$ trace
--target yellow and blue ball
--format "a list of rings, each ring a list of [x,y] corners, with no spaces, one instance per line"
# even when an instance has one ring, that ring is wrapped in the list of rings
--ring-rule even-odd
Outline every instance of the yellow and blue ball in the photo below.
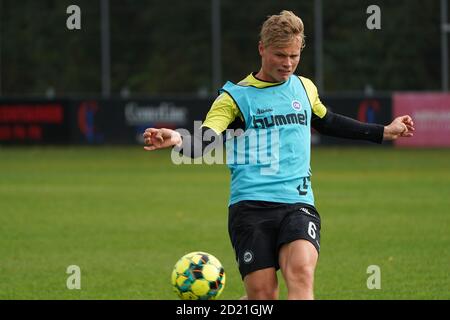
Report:
[[[217,258],[208,253],[199,251],[189,253],[180,258],[177,263],[176,263],[172,272],[171,283],[176,294],[183,300],[212,300],[217,299],[222,292],[225,286],[226,278],[223,266]]]

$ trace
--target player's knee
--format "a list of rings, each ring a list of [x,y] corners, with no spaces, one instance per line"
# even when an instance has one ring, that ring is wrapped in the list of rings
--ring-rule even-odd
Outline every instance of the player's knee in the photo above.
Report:
[[[285,276],[287,284],[296,285],[309,288],[313,288],[314,278],[314,273],[315,269],[314,266],[304,265],[296,265],[288,267],[285,272]]]
[[[250,292],[249,292],[247,296],[247,300],[277,300],[278,298],[278,291],[276,290],[258,290]]]
[[[267,284],[262,283],[255,285],[250,288],[247,288],[247,296],[248,300],[274,300],[278,299],[278,286],[274,286],[270,284]]]

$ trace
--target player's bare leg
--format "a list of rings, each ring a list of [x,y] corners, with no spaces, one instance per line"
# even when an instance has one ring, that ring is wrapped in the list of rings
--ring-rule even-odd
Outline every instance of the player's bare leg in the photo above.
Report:
[[[314,299],[313,287],[314,285],[314,273],[318,258],[318,253],[314,246],[309,242],[305,240],[297,240],[281,246],[279,257],[281,271],[285,280],[288,291],[288,300],[310,300]]]
[[[278,282],[275,268],[267,268],[259,270],[250,273],[244,277],[244,283],[247,295],[246,298],[248,300],[274,300],[278,299]]]

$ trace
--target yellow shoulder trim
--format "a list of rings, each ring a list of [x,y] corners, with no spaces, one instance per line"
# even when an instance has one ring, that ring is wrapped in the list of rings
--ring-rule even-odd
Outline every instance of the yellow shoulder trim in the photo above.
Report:
[[[234,101],[228,93],[224,92],[225,93],[220,94],[213,103],[207,115],[205,120],[202,125],[210,128],[214,130],[216,134],[219,134],[226,130],[228,127],[235,119],[238,116],[242,117],[239,110]]]
[[[320,100],[318,93],[317,87],[314,84],[310,79],[300,76],[299,77],[299,78],[303,84],[307,93],[307,95],[311,104],[313,113],[317,115],[319,118],[323,118],[326,114],[327,110]]]

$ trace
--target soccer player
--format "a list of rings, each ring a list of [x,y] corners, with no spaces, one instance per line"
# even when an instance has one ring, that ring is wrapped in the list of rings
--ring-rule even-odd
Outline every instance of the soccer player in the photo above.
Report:
[[[276,272],[280,268],[288,290],[288,299],[313,299],[314,274],[320,248],[320,216],[314,205],[314,198],[311,186],[310,153],[311,126],[322,134],[338,137],[365,140],[377,143],[402,137],[412,137],[414,129],[412,118],[407,115],[395,118],[388,126],[365,123],[331,112],[320,101],[317,89],[311,80],[294,74],[299,63],[304,43],[304,28],[302,20],[291,11],[283,11],[278,15],[269,16],[262,26],[258,48],[261,59],[261,69],[250,74],[237,84],[227,82],[221,89],[202,125],[202,134],[209,133],[217,138],[226,129],[240,127],[246,132],[255,132],[260,139],[273,132],[271,154],[276,154],[270,161],[277,162],[272,173],[261,171],[263,164],[253,161],[227,163],[231,170],[231,194],[229,204],[228,230],[248,299],[278,299],[278,282]],[[180,147],[184,155],[195,157],[202,156],[207,144],[200,135],[189,139],[170,129],[147,128],[144,134],[145,151],[175,146]],[[246,146],[242,152],[245,159],[254,159],[267,145],[262,144],[255,147]]]

